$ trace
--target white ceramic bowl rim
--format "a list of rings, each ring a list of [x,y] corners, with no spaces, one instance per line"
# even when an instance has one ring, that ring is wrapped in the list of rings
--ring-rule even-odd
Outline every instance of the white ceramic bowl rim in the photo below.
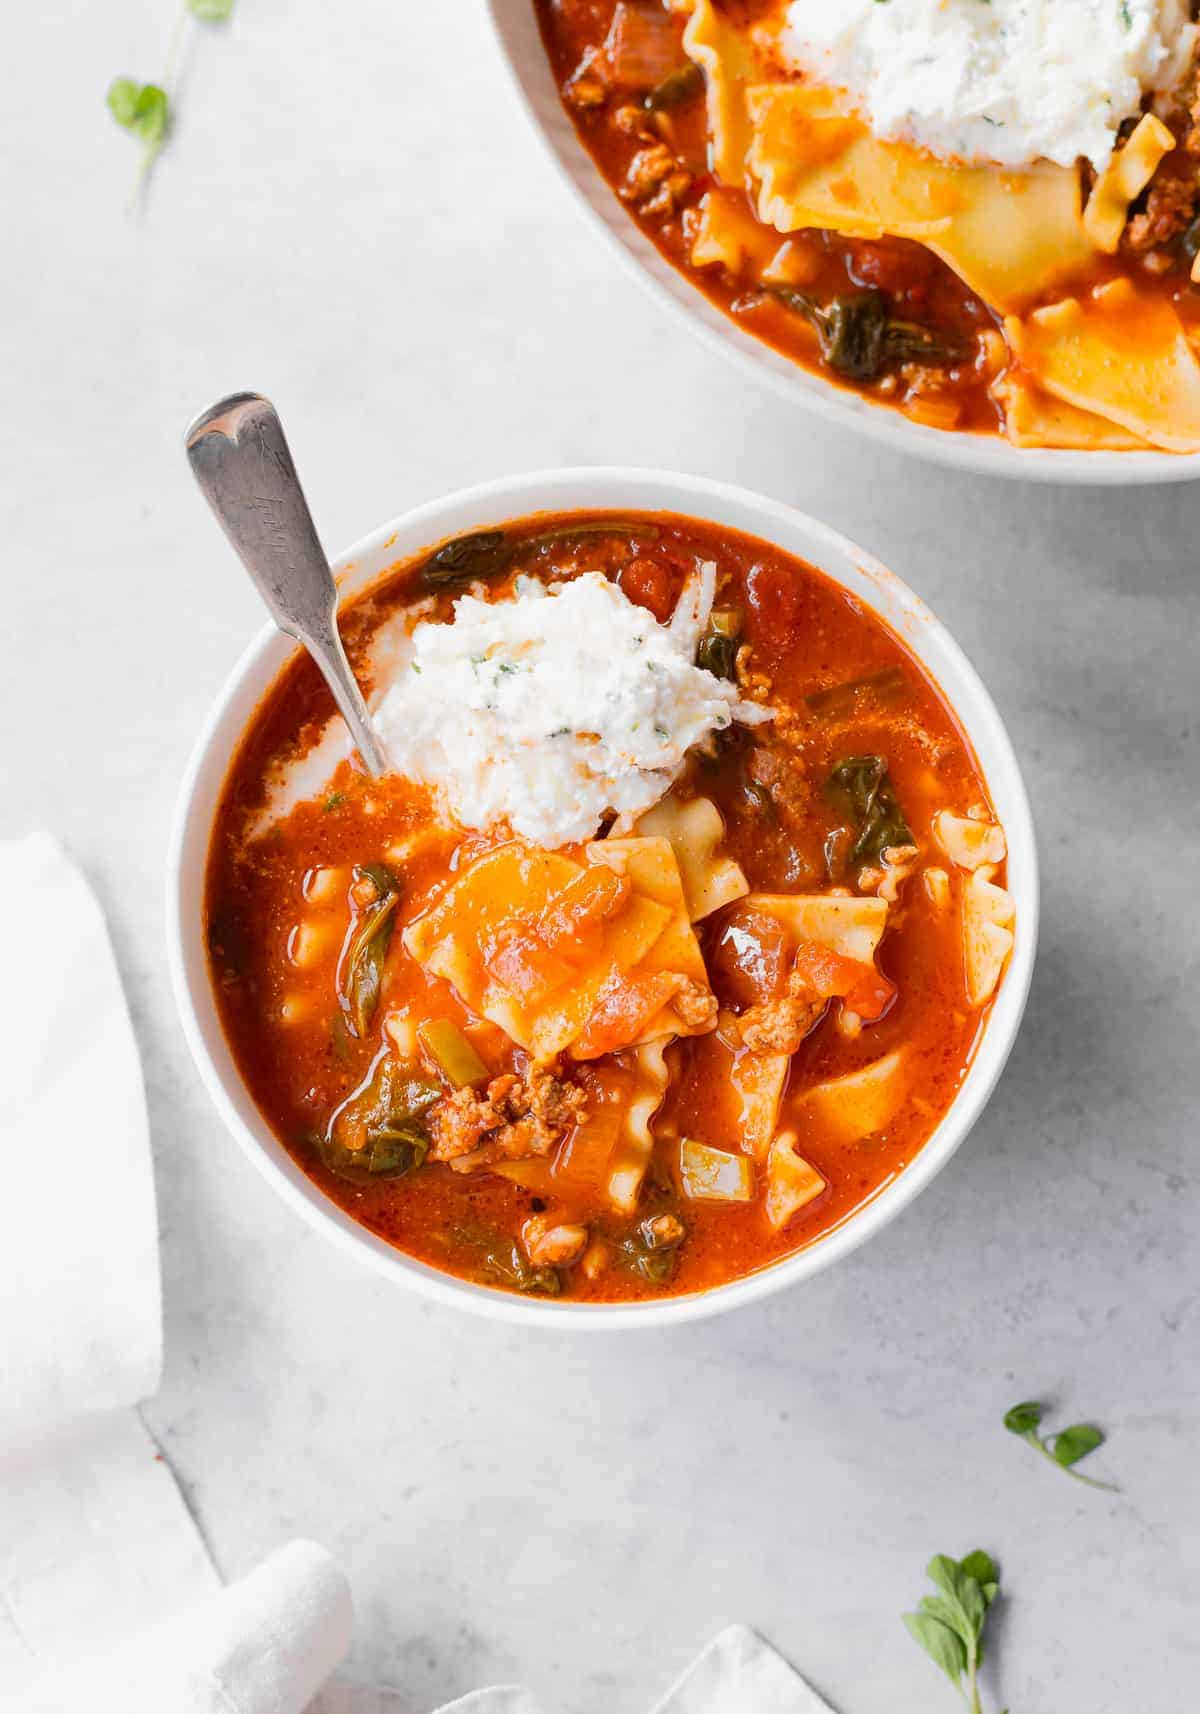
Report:
[[[599,509],[664,510],[704,518],[770,541],[817,566],[890,624],[941,686],[974,749],[1009,842],[1008,880],[1017,904],[1017,942],[1000,991],[956,1100],[914,1161],[877,1196],[825,1237],[756,1273],[706,1292],[631,1304],[596,1305],[521,1297],[446,1275],[382,1241],[348,1216],[309,1180],[269,1129],[241,1082],[219,1020],[210,981],[203,928],[203,884],[214,811],[237,741],[294,646],[267,624],[234,668],[200,733],[181,785],[167,869],[168,958],[182,1024],[199,1073],[230,1132],[265,1178],[310,1224],[383,1274],[434,1299],[507,1321],[595,1329],[629,1328],[692,1320],[753,1302],[820,1271],[862,1244],[918,1195],[961,1144],[988,1100],[1015,1040],[1031,980],[1037,936],[1038,880],[1033,823],[1020,771],[1000,716],[971,665],[931,612],[894,574],[831,529],[782,503],[709,479],[636,468],[559,469],[501,479],[433,501],[374,531],[336,562],[343,595],[357,595],[390,566],[451,535],[544,511]]]
[[[532,0],[487,0],[487,8],[503,59],[521,103],[539,139],[575,200],[643,287],[714,350],[792,402],[843,429],[848,429],[896,451],[969,472],[1046,483],[1112,486],[1166,483],[1200,478],[1200,454],[1017,448],[1000,436],[942,431],[914,422],[897,410],[835,385],[784,356],[736,325],[659,254],[600,175],[563,109],[539,34]]]

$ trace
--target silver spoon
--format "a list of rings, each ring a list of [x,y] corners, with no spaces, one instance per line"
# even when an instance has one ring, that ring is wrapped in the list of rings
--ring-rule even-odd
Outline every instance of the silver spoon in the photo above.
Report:
[[[195,420],[186,433],[186,448],[191,468],[216,517],[263,598],[277,626],[305,647],[324,677],[368,771],[376,778],[388,771],[388,762],[342,645],[336,618],[338,595],[331,569],[317,535],[278,416],[270,402],[257,394],[241,393],[220,400]]]

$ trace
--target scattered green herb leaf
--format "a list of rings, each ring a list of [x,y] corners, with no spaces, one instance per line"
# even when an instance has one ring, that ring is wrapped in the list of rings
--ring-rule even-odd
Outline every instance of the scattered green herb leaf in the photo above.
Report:
[[[169,132],[172,117],[169,98],[164,88],[154,83],[141,84],[128,78],[114,79],[107,92],[107,105],[115,121],[143,143],[143,151],[133,195],[135,201]]]
[[[169,134],[174,118],[173,104],[170,92],[180,48],[182,27],[189,15],[202,22],[225,22],[232,14],[237,0],[184,0],[183,11],[179,14],[166,69],[160,82],[141,83],[125,77],[113,79],[107,93],[107,105],[115,121],[143,143],[143,153],[131,200],[131,208],[136,206],[151,169]]]
[[[909,1633],[962,1694],[970,1714],[983,1714],[977,1679],[984,1655],[984,1633],[987,1616],[999,1593],[999,1571],[992,1557],[979,1548],[960,1560],[936,1554],[927,1567],[927,1575],[941,1593],[923,1596],[916,1611],[902,1616]]]
[[[1093,1425],[1083,1423],[1071,1425],[1055,1434],[1045,1436],[1039,1433],[1045,1412],[1043,1406],[1035,1401],[1024,1401],[1014,1406],[1004,1415],[1004,1425],[1007,1430],[1028,1442],[1038,1452],[1077,1480],[1095,1488],[1110,1492],[1120,1492],[1115,1485],[1092,1478],[1072,1467],[1104,1443],[1105,1437],[1102,1431]]]

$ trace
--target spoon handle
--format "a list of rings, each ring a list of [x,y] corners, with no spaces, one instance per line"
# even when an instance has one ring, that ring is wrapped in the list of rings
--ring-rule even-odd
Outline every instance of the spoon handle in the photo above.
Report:
[[[244,564],[279,628],[305,646],[325,679],[368,771],[376,778],[387,771],[387,759],[346,656],[337,627],[337,589],[298,478],[279,418],[271,403],[259,395],[244,393],[224,398],[196,419],[187,432],[186,449],[192,471],[222,528]]]

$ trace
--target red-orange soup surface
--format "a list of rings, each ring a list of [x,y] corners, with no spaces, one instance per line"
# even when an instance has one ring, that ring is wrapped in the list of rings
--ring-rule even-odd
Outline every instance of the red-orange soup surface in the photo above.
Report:
[[[342,613],[343,636],[369,693],[371,641],[418,603],[420,621],[447,624],[463,591],[509,602],[521,573],[557,587],[598,571],[662,624],[701,563],[716,564],[716,597],[697,659],[775,714],[761,725],[731,725],[696,747],[647,826],[596,829],[611,837],[546,853],[501,827],[456,827],[429,786],[394,776],[372,782],[345,758],[314,795],[275,815],[270,804],[286,768],[311,750],[334,715],[328,692],[306,657],[291,661],[259,707],[233,761],[212,832],[205,904],[213,983],[234,1060],[265,1119],[312,1181],[365,1228],[434,1267],[500,1289],[612,1302],[707,1290],[766,1266],[837,1228],[906,1168],[956,1098],[1013,939],[1002,838],[969,745],[938,689],[894,633],[822,573],[760,540],[673,514],[588,514],[525,519],[442,555],[398,565]]]

